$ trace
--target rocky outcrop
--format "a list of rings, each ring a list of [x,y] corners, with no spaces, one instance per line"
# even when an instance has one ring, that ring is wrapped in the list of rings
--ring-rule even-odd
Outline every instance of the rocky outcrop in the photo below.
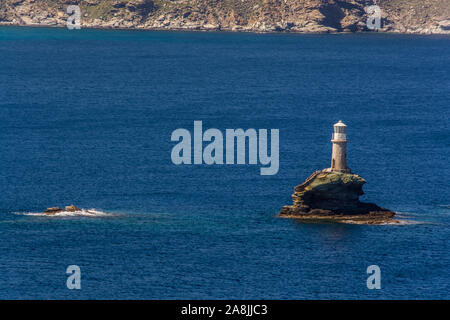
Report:
[[[318,33],[368,31],[366,7],[376,4],[381,8],[382,16],[381,32],[418,33],[422,34],[441,33],[450,33],[450,0],[329,0],[160,0],[0,0],[0,24],[27,25],[66,26],[67,16],[66,7],[72,4],[79,5],[82,13],[81,20],[82,27],[159,29],[168,30],[212,30],[270,32],[280,31]]]
[[[47,208],[44,212],[43,210],[43,214],[50,215],[54,215],[58,213],[65,212],[78,212],[82,210],[76,206],[72,204],[73,205],[67,206],[65,208],[65,210],[64,210],[59,207],[53,207]]]
[[[292,205],[284,206],[280,212],[280,216],[285,217],[293,217],[308,220],[329,220],[340,222],[366,224],[376,224],[393,223],[398,222],[392,219],[396,213],[371,203],[364,203],[359,201],[359,197],[364,194],[362,187],[367,181],[357,174],[336,172],[328,170],[322,170],[314,173],[300,185],[296,186],[292,195],[293,201]]]

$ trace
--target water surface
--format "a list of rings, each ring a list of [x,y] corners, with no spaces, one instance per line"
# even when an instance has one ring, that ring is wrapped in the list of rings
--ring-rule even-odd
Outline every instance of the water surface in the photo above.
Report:
[[[449,298],[450,278],[448,267],[450,209],[449,166],[450,37],[370,34],[314,35],[121,31],[0,27],[0,298],[77,299],[81,298],[216,299],[230,298],[269,299],[366,299]],[[397,226],[369,226],[333,224],[307,224],[275,217],[282,205],[290,203],[293,189],[315,170],[330,166],[332,124],[341,118],[348,126],[348,165],[368,181],[362,199],[401,212],[401,218],[413,223]],[[179,127],[193,130],[193,120],[202,120],[204,128],[276,128],[280,130],[280,170],[276,176],[260,176],[258,166],[174,166],[171,161],[171,132]],[[52,206],[73,204],[112,215],[43,217],[31,214]],[[65,268],[73,263],[82,267],[82,290],[67,290]],[[382,270],[382,290],[366,289],[366,268],[375,263]]]

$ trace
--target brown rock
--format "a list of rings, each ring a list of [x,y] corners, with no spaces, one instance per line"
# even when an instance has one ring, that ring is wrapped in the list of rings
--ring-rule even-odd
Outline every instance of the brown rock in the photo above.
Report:
[[[65,211],[70,212],[82,211],[81,210],[81,209],[76,206],[72,204],[73,205],[67,206],[65,207]]]
[[[49,215],[53,215],[60,212],[64,212],[63,211],[61,208],[57,207],[49,207],[51,208],[47,208],[43,213]]]

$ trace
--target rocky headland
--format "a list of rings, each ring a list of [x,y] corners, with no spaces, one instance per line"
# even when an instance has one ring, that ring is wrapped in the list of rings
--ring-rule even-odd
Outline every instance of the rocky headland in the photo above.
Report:
[[[450,0],[288,0],[114,0],[0,0],[0,24],[9,25],[42,26],[66,26],[68,15],[66,11],[68,5],[79,5],[81,12],[81,27],[165,30],[195,30],[206,31],[210,30],[264,32],[334,33],[368,31],[366,7],[377,4],[381,10],[381,32],[391,32],[425,34],[450,34]]]
[[[315,172],[301,184],[294,188],[293,201],[293,205],[288,205],[283,207],[279,215],[283,217],[298,218],[311,221],[331,221],[343,223],[366,224],[376,224],[399,223],[393,219],[395,212],[380,207],[374,204],[360,202],[359,197],[364,194],[362,187],[367,181],[356,174],[331,171],[327,169],[324,170]]]

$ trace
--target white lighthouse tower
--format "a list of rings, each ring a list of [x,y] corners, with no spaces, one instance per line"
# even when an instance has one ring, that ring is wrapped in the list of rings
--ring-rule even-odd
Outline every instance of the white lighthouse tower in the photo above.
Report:
[[[340,119],[334,126],[334,132],[332,136],[332,153],[331,166],[330,171],[334,171],[346,173],[350,173],[352,171],[347,167],[347,163],[346,159],[347,155],[347,149],[346,126]]]

